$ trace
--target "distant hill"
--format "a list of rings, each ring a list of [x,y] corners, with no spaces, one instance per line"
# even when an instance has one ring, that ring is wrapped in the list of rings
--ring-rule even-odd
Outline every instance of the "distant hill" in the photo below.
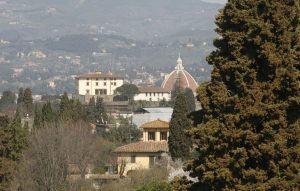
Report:
[[[218,4],[203,2],[199,0],[135,0],[37,0],[2,0],[1,11],[5,16],[0,18],[0,37],[10,31],[18,38],[27,38],[31,39],[38,38],[44,38],[69,34],[80,34],[85,33],[100,32],[108,34],[114,34],[127,37],[131,39],[144,40],[173,40],[189,34],[193,37],[197,37],[196,31],[212,31],[214,27],[214,17],[222,5]]]

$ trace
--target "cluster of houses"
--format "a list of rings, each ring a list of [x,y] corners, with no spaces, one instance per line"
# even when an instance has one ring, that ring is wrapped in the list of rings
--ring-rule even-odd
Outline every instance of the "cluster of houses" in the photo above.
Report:
[[[148,169],[162,162],[168,154],[169,121],[172,113],[172,108],[142,108],[135,112],[138,113],[133,116],[133,121],[139,128],[143,129],[143,136],[142,140],[119,147],[114,150],[117,157],[118,176],[127,176],[133,171],[139,169]],[[114,97],[116,96],[116,89],[124,84],[124,77],[112,74],[111,72],[106,73],[98,71],[100,72],[79,75],[76,77],[77,99],[87,104],[91,97],[102,97],[107,111],[110,112],[117,112],[120,114],[128,108],[128,104],[121,101],[114,101]],[[194,79],[183,67],[182,60],[179,56],[175,70],[170,73],[164,80],[161,87],[139,87],[139,93],[134,96],[134,101],[141,101],[158,102],[163,100],[167,101],[171,101],[171,92],[176,83],[180,82],[179,85],[183,88],[190,88],[195,93],[198,86],[197,82]]]

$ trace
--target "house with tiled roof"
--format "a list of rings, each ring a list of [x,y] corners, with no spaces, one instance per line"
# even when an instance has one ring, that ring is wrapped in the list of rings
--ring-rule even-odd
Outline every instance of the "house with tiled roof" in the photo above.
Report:
[[[164,121],[159,119],[146,123],[140,126],[143,130],[143,140],[141,141],[129,144],[116,148],[113,152],[117,154],[118,167],[120,168],[118,170],[120,175],[127,175],[129,171],[140,169],[147,169],[151,168],[161,160],[163,154],[169,152],[168,146],[169,128],[169,122]]]
[[[134,100],[137,101],[151,101],[158,102],[164,100],[168,101],[171,99],[171,95],[170,91],[165,90],[164,88],[158,87],[139,87],[139,94],[135,95]]]

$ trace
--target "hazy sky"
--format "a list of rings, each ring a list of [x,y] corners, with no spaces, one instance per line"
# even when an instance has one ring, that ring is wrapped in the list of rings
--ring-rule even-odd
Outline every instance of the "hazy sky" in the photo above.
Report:
[[[207,2],[220,3],[224,4],[228,1],[226,0],[203,0],[201,1]]]

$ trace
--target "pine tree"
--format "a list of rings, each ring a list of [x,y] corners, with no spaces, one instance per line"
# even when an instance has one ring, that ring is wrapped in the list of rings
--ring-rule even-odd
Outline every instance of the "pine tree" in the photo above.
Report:
[[[24,92],[24,94],[23,101],[26,113],[30,115],[32,113],[33,109],[33,101],[32,92],[30,88],[26,88]]]
[[[172,117],[170,123],[170,133],[168,142],[170,154],[171,154],[172,159],[185,159],[189,158],[190,154],[191,144],[190,138],[186,136],[185,131],[191,127],[191,125],[190,121],[187,116],[188,112],[186,98],[184,94],[183,93],[179,93],[176,98],[173,112]]]
[[[191,162],[186,169],[191,171],[191,176],[197,177],[199,181],[193,184],[194,190],[262,190],[266,191],[277,190],[300,190],[300,102],[300,71],[300,0],[230,0],[217,18],[217,31],[220,36],[214,43],[217,49],[208,57],[208,63],[214,66],[211,76],[211,82],[200,88],[199,93],[203,110],[200,125],[189,132],[193,137],[199,157]]]

